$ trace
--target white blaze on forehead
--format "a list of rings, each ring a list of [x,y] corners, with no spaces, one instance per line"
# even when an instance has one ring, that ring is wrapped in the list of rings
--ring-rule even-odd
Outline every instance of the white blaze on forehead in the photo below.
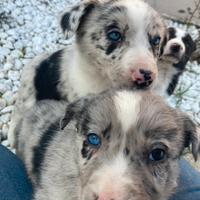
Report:
[[[121,123],[122,128],[124,132],[127,132],[131,126],[132,126],[136,123],[138,118],[138,114],[140,110],[140,104],[141,96],[137,93],[132,92],[128,91],[120,91],[119,93],[118,91],[114,98],[115,108],[116,106],[117,116],[118,118]]]
[[[147,23],[148,23],[146,18],[150,10],[149,9],[149,5],[144,2],[140,0],[121,0],[123,1],[116,2],[115,5],[123,6],[127,8],[127,14],[129,18],[130,21],[129,26],[134,26],[131,28],[137,32],[142,32],[139,34],[143,34],[146,31],[144,27],[146,24]]]

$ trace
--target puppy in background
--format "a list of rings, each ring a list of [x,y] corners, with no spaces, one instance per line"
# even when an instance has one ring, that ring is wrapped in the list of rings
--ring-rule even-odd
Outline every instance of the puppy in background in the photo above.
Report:
[[[168,96],[172,95],[178,83],[179,78],[185,70],[187,62],[188,62],[193,52],[195,51],[196,47],[195,43],[190,35],[186,32],[182,30],[177,28],[169,27],[167,31],[166,37],[163,44],[161,48],[161,54],[160,58],[158,62],[158,78],[155,83],[153,88],[156,92],[162,96]]]
[[[154,95],[147,91],[143,92],[127,90],[112,90],[86,98],[82,98],[69,105],[65,111],[66,103],[46,100],[38,102],[37,105],[32,107],[30,111],[26,113],[23,119],[18,137],[17,152],[24,161],[30,178],[34,184],[35,188],[34,200],[168,200],[175,190],[179,173],[179,168],[178,163],[183,150],[191,144],[194,158],[197,159],[200,147],[199,134],[195,125],[185,114],[168,106],[160,96]]]

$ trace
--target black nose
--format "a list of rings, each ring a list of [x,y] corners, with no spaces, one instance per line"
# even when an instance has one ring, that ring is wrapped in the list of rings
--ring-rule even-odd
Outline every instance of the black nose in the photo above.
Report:
[[[171,52],[174,53],[178,53],[180,51],[181,47],[179,44],[173,44],[171,47]]]
[[[152,79],[152,75],[151,77],[152,73],[152,72],[148,70],[141,69],[139,70],[141,74],[143,74],[145,82],[146,81],[148,81]]]

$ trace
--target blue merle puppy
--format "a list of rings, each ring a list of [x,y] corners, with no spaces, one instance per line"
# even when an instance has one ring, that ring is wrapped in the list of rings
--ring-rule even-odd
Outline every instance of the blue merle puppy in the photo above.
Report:
[[[24,70],[22,76],[21,85],[12,118],[8,137],[12,147],[14,144],[14,135],[17,134],[18,125],[25,111],[30,108],[38,101],[46,99],[63,100],[71,102],[77,98],[84,96],[90,93],[98,93],[112,87],[126,87],[142,89],[147,89],[151,87],[157,76],[157,59],[160,51],[161,43],[164,39],[166,28],[161,18],[156,11],[152,9],[149,5],[140,0],[89,0],[79,2],[78,4],[66,10],[61,19],[61,26],[67,39],[75,34],[75,40],[74,44],[51,54],[46,54],[36,58]]]
[[[172,108],[166,104],[160,96],[154,95],[147,91],[113,90],[96,95],[78,100],[66,107],[66,104],[59,101],[45,100],[39,102],[28,111],[22,121],[18,137],[17,150],[18,155],[24,160],[29,176],[34,185],[34,200],[168,200],[176,188],[179,168],[178,163],[183,150],[191,144],[194,158],[196,159],[199,154],[200,146],[200,136],[196,126],[187,116],[179,111]]]

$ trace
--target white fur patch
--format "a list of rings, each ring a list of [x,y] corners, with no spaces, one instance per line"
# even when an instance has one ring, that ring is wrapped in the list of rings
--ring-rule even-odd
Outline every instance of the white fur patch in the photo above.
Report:
[[[114,101],[116,108],[117,112],[117,116],[120,122],[121,122],[122,128],[124,132],[127,132],[131,126],[132,126],[137,122],[138,114],[140,110],[140,108],[139,104],[141,99],[141,96],[138,94],[133,92],[127,91],[120,91],[122,92],[118,92],[116,96],[114,97]]]
[[[91,186],[93,191],[98,194],[103,193],[101,192],[107,193],[116,191],[116,192],[120,193],[119,191],[123,190],[123,189],[127,184],[131,184],[131,180],[125,175],[127,171],[128,167],[128,163],[126,159],[123,155],[124,154],[119,152],[116,156],[109,160],[100,168],[94,173],[93,179],[94,179],[96,183]]]

